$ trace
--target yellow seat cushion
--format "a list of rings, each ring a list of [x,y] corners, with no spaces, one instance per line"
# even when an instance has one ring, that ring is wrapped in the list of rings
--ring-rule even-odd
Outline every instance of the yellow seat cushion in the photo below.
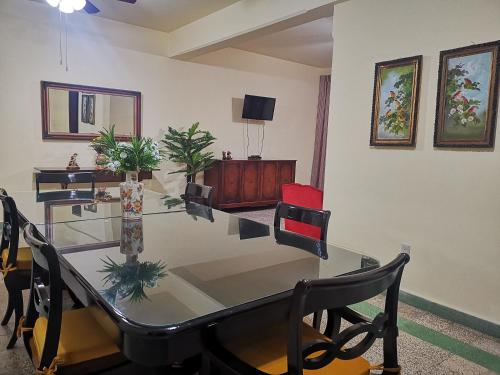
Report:
[[[260,332],[258,332],[224,343],[224,347],[234,354],[241,360],[263,372],[270,374],[282,374],[287,372],[287,344],[288,324],[280,324],[270,329]],[[370,365],[368,361],[361,357],[351,360],[345,360],[335,359],[326,366],[316,370],[304,370],[304,374],[331,375],[370,375]],[[303,344],[316,340],[330,340],[326,337],[307,324],[303,324]]]
[[[21,247],[23,248],[18,248],[17,259],[17,269],[31,269],[32,261],[32,255],[31,248],[29,247]],[[1,254],[2,258],[2,265],[5,267],[7,264],[8,257],[9,253],[9,249],[4,249]]]
[[[62,362],[62,366],[68,366],[114,355],[120,352],[119,348],[116,345],[114,339],[105,332],[94,318],[92,311],[93,307],[66,311],[63,312],[60,338],[57,356]],[[38,367],[45,340],[48,321],[45,317],[39,317],[36,321],[33,331],[32,345],[34,362]]]

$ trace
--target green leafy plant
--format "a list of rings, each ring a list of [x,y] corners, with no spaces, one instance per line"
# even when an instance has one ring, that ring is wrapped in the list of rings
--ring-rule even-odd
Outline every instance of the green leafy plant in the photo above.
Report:
[[[107,158],[106,168],[113,172],[144,171],[150,171],[158,167],[163,158],[164,154],[160,149],[158,143],[151,138],[142,138],[132,137],[130,142],[117,142],[114,130],[114,125],[109,129],[104,129],[99,132],[100,136],[94,139],[90,145],[94,150],[99,149]]]
[[[196,174],[210,168],[214,161],[214,157],[213,152],[207,151],[203,151],[208,147],[213,144],[216,139],[209,131],[203,131],[199,129],[199,122],[195,122],[187,131],[173,129],[170,126],[162,141],[165,145],[168,159],[179,164],[184,164],[183,168],[169,173],[184,173],[188,182],[196,180]]]
[[[144,289],[154,287],[158,281],[167,275],[164,271],[166,266],[162,261],[154,262],[141,262],[137,261],[119,264],[108,257],[100,260],[104,263],[104,268],[98,272],[108,273],[104,278],[106,284],[112,284],[109,288],[104,291],[106,297],[114,301],[117,296],[124,298],[129,297],[131,302],[139,302],[144,299],[148,299]]]

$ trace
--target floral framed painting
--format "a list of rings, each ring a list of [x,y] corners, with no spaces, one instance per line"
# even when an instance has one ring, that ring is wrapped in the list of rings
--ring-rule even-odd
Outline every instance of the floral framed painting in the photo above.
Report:
[[[422,55],[376,63],[375,72],[370,141],[370,146],[386,146],[411,147],[415,146],[417,122]]]
[[[467,147],[490,148],[494,146],[495,129],[498,98],[499,74],[500,70],[499,59],[500,41],[487,43],[444,51],[440,53],[439,75],[434,140],[434,147]]]

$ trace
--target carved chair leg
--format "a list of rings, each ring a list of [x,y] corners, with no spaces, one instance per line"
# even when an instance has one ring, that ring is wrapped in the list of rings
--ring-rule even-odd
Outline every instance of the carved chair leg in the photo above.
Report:
[[[7,325],[11,317],[14,310],[13,297],[12,298],[10,291],[8,294],[8,303],[6,311],[4,316],[1,322],[2,327],[3,326]]]
[[[23,313],[23,300],[22,291],[20,290],[16,290],[13,294],[13,300],[15,316],[15,323],[13,332],[10,340],[7,346],[7,349],[10,349],[14,347],[17,341],[17,331],[20,319],[22,317]]]

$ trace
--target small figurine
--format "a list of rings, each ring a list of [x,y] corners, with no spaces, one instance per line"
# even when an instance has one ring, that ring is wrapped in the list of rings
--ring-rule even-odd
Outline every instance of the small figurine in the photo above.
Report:
[[[79,170],[80,168],[76,160],[76,158],[78,155],[79,154],[75,153],[70,157],[70,160],[67,167],[65,168],[68,170]]]
[[[222,160],[227,160],[226,152],[224,151],[222,151]]]
[[[226,160],[232,160],[232,158],[231,151],[227,151],[227,155]]]

